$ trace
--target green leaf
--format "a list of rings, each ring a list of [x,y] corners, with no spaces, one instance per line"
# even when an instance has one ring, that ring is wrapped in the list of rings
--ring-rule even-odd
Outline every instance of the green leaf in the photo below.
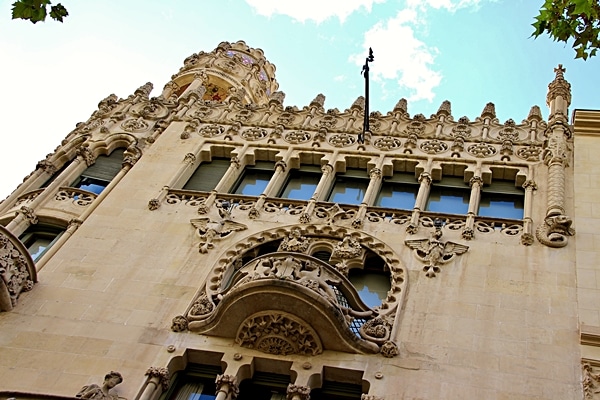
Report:
[[[51,7],[50,16],[52,18],[62,23],[63,22],[63,18],[68,16],[69,15],[67,9],[60,3],[56,5]]]

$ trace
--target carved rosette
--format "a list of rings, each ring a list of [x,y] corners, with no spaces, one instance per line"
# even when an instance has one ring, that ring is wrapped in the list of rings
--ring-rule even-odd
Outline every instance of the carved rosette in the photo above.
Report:
[[[222,126],[214,124],[201,128],[199,131],[199,134],[204,137],[209,137],[207,138],[215,137],[221,135],[225,132],[225,128]]]
[[[478,158],[483,158],[490,157],[498,153],[495,147],[489,144],[483,143],[479,143],[471,145],[466,149],[468,153]]]
[[[146,131],[149,127],[149,125],[144,121],[145,120],[141,117],[138,118],[125,120],[121,125],[121,126],[125,131],[137,133]]]
[[[37,280],[35,266],[27,250],[19,240],[3,227],[0,226],[0,311],[10,311],[16,306],[18,297],[21,293],[32,289],[35,281]]]
[[[442,153],[448,150],[448,145],[445,143],[436,139],[432,139],[434,140],[430,140],[423,142],[420,146],[421,150],[429,154],[437,154]]]
[[[540,160],[540,156],[542,153],[542,148],[539,146],[529,146],[527,147],[523,147],[518,149],[516,153],[518,157],[527,161],[531,161],[535,162]]]
[[[267,131],[266,130],[261,128],[255,127],[256,128],[251,128],[242,132],[240,136],[244,139],[248,141],[257,141],[263,139],[268,136],[267,135]]]
[[[329,143],[335,147],[347,147],[352,145],[356,142],[355,138],[347,134],[343,133],[339,134],[332,135],[329,139]]]
[[[384,136],[374,141],[373,146],[381,150],[386,151],[387,151],[400,148],[402,143],[400,139],[390,136]]]
[[[245,320],[239,329],[235,340],[239,345],[271,354],[280,355],[296,354],[313,356],[322,353],[323,349],[318,335],[306,322],[290,315],[268,311],[255,314]]]
[[[283,139],[287,142],[293,144],[299,144],[308,142],[311,138],[311,134],[309,132],[301,131],[292,131],[294,132],[289,132],[283,135]]]

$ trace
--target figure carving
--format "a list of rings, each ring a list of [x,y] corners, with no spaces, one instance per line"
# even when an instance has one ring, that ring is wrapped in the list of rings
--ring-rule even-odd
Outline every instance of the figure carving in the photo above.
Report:
[[[440,239],[443,234],[441,229],[441,225],[436,219],[436,227],[430,239],[424,239],[406,240],[405,244],[415,251],[416,257],[420,260],[427,263],[423,268],[427,277],[434,277],[441,269],[441,265],[447,263],[455,258],[455,256],[465,253],[469,247],[455,242],[442,242]]]
[[[539,226],[536,231],[536,236],[541,243],[547,246],[557,248],[566,246],[568,242],[567,236],[572,236],[575,234],[575,230],[571,226],[572,222],[571,218],[565,215],[556,215],[558,216],[547,217],[542,225]]]
[[[310,242],[306,237],[302,235],[301,229],[296,227],[291,230],[289,235],[283,239],[279,247],[280,251],[289,251],[303,253],[308,249]]]
[[[347,259],[356,258],[362,254],[362,248],[359,242],[349,236],[345,236],[336,246],[333,250],[332,256],[335,257]]]
[[[199,245],[199,249],[200,253],[207,253],[210,249],[214,248],[214,243],[219,240],[226,237],[233,232],[244,230],[248,228],[246,225],[232,221],[231,218],[231,212],[228,205],[224,204],[218,207],[220,218],[217,222],[209,217],[189,220],[196,229],[197,234],[201,241]]]
[[[118,372],[112,371],[105,375],[104,381],[102,386],[94,384],[83,386],[81,390],[74,396],[81,399],[106,400],[113,400],[124,399],[115,394],[110,394],[110,390],[112,389],[123,381],[122,375]]]

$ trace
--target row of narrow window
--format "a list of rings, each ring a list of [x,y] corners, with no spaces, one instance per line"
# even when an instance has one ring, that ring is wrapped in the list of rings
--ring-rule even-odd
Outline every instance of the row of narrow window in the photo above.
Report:
[[[524,193],[522,189],[515,187],[514,182],[495,179],[493,185],[486,185],[482,188],[478,211],[478,215],[486,217],[517,219],[523,219]],[[460,177],[444,177],[441,181],[432,183],[425,211],[455,214],[467,214],[472,189]],[[413,173],[395,172],[392,177],[384,178],[374,206],[411,210],[415,207],[419,186]],[[325,201],[334,203],[356,205],[361,204],[370,182],[367,171],[360,169],[347,169],[346,173],[337,175]],[[320,166],[302,166],[302,168],[291,170],[277,197],[298,200],[309,200],[313,195],[322,176]],[[273,175],[274,162],[256,162],[256,165],[246,167],[242,175],[231,189],[230,193],[252,196],[258,196],[263,193]],[[229,166],[229,160],[214,158],[212,162],[201,164],[184,186],[185,190],[209,191],[214,189]]]

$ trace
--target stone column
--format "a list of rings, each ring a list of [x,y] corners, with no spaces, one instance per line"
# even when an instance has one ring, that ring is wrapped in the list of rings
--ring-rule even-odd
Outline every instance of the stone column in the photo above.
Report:
[[[352,224],[354,228],[358,229],[362,226],[367,209],[368,206],[373,204],[378,194],[381,187],[382,179],[382,172],[379,167],[375,167],[369,171],[370,181],[358,211],[357,215],[353,221]],[[378,164],[381,166],[382,158]]]
[[[215,400],[232,400],[236,398],[239,393],[239,387],[235,376],[231,375],[221,374],[223,375],[217,375],[216,382],[216,396]]]
[[[465,226],[462,232],[462,237],[467,240],[473,239],[474,235],[474,218],[477,213],[479,206],[481,195],[481,189],[483,185],[483,180],[481,176],[476,175],[471,178],[470,183],[471,190],[470,198],[466,221]]]
[[[36,263],[36,270],[38,271],[42,269],[45,265],[72,235],[79,227],[83,221],[79,219],[71,219],[68,226],[66,231],[61,234],[58,238],[52,245],[42,256]]]
[[[25,179],[22,184],[17,187],[5,200],[0,203],[0,215],[12,207],[20,196],[29,191],[38,188],[49,179],[50,179],[57,169],[49,159],[41,160],[37,165],[36,170]]]
[[[285,173],[287,166],[287,161],[281,160],[275,163],[275,169],[273,175],[269,181],[263,193],[260,195],[255,204],[249,211],[249,217],[253,219],[259,217],[262,207],[267,197],[274,193],[275,190],[279,190],[282,181],[285,177]]]
[[[417,196],[409,225],[407,227],[407,233],[414,234],[418,231],[420,212],[425,209],[430,190],[432,178],[430,172],[423,171],[420,175],[418,180],[420,184],[419,190]]]
[[[304,386],[292,384],[289,384],[287,390],[287,400],[310,400],[310,394],[311,388],[308,386]]]
[[[141,394],[135,400],[154,400],[158,398],[161,394],[169,388],[169,373],[166,368],[154,367],[150,367],[146,372],[147,379],[143,387]]]
[[[310,221],[316,202],[322,200],[324,196],[324,192],[331,186],[333,180],[334,174],[332,174],[334,169],[332,165],[326,164],[321,167],[322,175],[316,188],[304,211],[300,217],[300,222],[305,223],[311,222]]]
[[[521,243],[524,245],[532,245],[534,241],[532,231],[532,226],[533,218],[532,220],[533,204],[533,191],[537,190],[537,184],[532,180],[527,180],[522,185],[525,190],[524,201],[524,213],[523,218],[524,224],[523,229],[523,233],[521,237]]]

